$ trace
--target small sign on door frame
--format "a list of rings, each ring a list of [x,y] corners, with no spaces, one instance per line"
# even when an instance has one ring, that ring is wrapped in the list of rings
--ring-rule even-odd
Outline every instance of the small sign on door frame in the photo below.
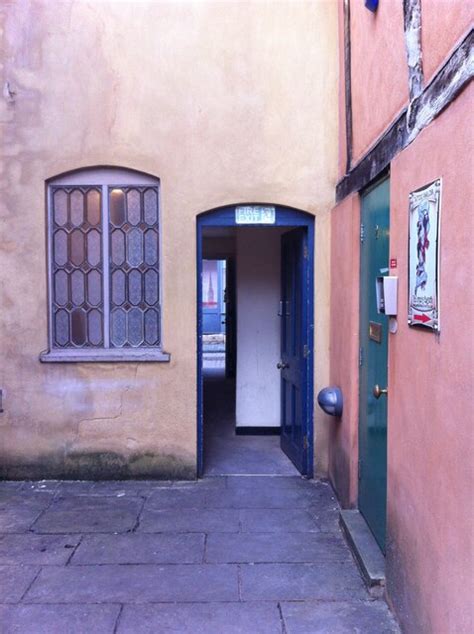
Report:
[[[275,225],[275,207],[271,206],[247,205],[245,206],[237,206],[235,209],[235,221],[237,225]]]

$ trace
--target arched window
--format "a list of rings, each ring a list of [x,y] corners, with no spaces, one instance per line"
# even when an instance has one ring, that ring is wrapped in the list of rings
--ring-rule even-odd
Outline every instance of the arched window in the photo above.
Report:
[[[170,356],[161,351],[159,254],[159,180],[146,174],[118,168],[97,168],[76,171],[51,180],[47,185],[48,229],[49,319],[49,350],[41,355],[41,361],[125,361],[129,360],[168,361]]]

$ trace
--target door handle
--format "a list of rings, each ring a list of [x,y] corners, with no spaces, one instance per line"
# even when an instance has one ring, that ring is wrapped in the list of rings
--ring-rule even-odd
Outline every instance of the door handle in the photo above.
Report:
[[[378,384],[376,384],[373,389],[373,394],[376,399],[379,399],[381,395],[387,395],[388,393],[388,388],[386,388],[382,389]]]
[[[276,367],[281,370],[289,367],[289,364],[286,363],[282,361],[278,362]]]

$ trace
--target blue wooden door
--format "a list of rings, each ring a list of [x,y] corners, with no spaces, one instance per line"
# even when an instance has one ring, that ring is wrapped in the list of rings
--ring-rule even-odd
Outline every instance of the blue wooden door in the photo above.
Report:
[[[307,229],[299,228],[283,234],[281,244],[282,261],[281,272],[281,302],[280,306],[281,324],[281,358],[278,365],[281,375],[281,448],[303,475],[307,473],[308,455],[307,414],[308,410],[307,395],[308,355],[308,319],[307,306],[309,287]]]
[[[382,550],[385,550],[387,485],[387,393],[378,391],[377,387],[383,390],[387,389],[388,319],[385,315],[377,313],[376,300],[376,276],[388,275],[389,259],[389,182],[387,178],[362,196],[361,217],[360,343],[359,434],[359,491],[358,500],[359,508]]]

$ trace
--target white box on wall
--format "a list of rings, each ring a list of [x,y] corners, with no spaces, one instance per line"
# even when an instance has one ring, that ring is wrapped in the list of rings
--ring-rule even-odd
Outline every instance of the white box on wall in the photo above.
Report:
[[[376,279],[376,291],[377,313],[382,314],[394,316],[397,315],[397,300],[398,280],[398,276],[378,276]]]

